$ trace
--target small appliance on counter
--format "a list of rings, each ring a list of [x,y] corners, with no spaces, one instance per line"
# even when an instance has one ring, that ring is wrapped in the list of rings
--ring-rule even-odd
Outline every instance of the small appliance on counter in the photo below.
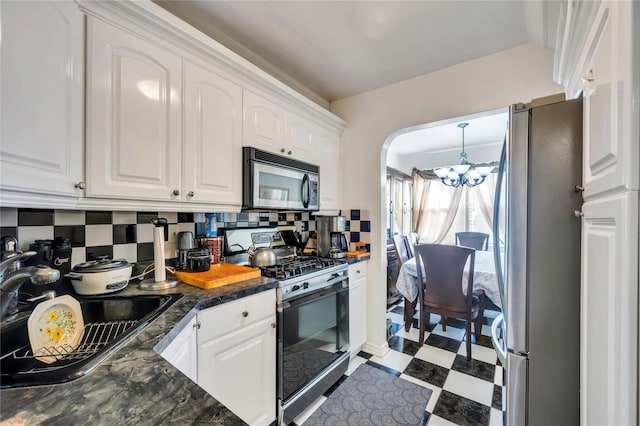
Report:
[[[209,270],[212,262],[210,249],[204,248],[194,248],[194,238],[192,232],[187,231],[178,233],[177,237],[178,253],[178,260],[176,266],[176,270],[194,272],[204,272]]]
[[[75,265],[67,276],[71,281],[73,288],[78,295],[98,295],[110,293],[122,290],[127,286],[132,272],[132,264],[128,263],[125,259],[111,259],[107,256],[102,256],[97,259]]]
[[[342,216],[317,216],[316,221],[317,225],[316,240],[317,255],[320,257],[327,257],[337,259],[344,258],[347,250],[348,252],[348,245],[346,237],[343,233],[346,229],[346,219]]]

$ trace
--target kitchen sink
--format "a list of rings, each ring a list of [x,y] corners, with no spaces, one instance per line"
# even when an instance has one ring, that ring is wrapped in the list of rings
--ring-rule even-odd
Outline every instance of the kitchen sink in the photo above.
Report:
[[[152,321],[172,305],[183,297],[182,294],[158,295],[77,297],[81,307],[86,330],[78,347],[68,353],[55,352],[55,362],[48,364],[36,358],[31,351],[27,327],[28,316],[15,321],[0,329],[0,388],[9,388],[27,386],[57,384],[74,380],[87,374],[141,331]]]

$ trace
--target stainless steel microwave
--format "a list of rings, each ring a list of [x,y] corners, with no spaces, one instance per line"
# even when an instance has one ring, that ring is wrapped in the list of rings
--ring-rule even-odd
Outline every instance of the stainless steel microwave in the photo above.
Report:
[[[319,166],[310,164],[250,147],[243,147],[243,210],[261,209],[318,211],[319,207]]]

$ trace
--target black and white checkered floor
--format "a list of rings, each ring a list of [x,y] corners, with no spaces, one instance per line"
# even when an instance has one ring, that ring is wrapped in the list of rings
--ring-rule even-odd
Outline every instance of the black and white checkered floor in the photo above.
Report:
[[[346,375],[351,374],[361,363],[366,363],[412,382],[431,389],[433,393],[426,407],[426,424],[430,426],[447,425],[502,425],[502,387],[503,369],[498,360],[491,342],[490,325],[499,312],[489,310],[485,310],[485,324],[478,339],[472,338],[472,363],[466,363],[465,321],[453,319],[447,319],[447,331],[443,332],[439,315],[431,314],[430,326],[425,334],[425,344],[421,346],[418,338],[417,319],[408,333],[403,330],[403,307],[401,303],[388,309],[387,318],[391,318],[393,336],[389,341],[390,350],[383,358],[361,352],[351,360]],[[302,425],[327,398],[346,376],[341,380],[294,420],[294,425]]]

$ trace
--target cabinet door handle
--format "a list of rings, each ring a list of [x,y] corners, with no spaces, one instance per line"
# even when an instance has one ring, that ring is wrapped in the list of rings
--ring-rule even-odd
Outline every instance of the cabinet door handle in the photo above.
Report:
[[[180,191],[176,189],[177,190],[173,190],[172,194],[175,196],[178,196],[180,193]]]
[[[362,272],[359,270],[357,270],[356,273],[359,274]]]
[[[193,324],[193,328],[200,329],[201,325],[201,323],[199,322],[197,322]]]
[[[194,191],[189,191],[187,195],[189,197],[193,197],[194,195]]]
[[[85,185],[82,181],[77,183],[73,186],[77,189],[83,190],[85,189]]]
[[[287,153],[288,155],[292,155],[292,151],[290,149]]]
[[[574,216],[578,218],[580,218],[584,216],[584,213],[578,210],[574,210]]]
[[[283,153],[287,152],[286,151],[285,148],[281,148],[280,152]]]
[[[249,314],[248,311],[243,311],[242,314],[242,316],[246,318],[246,316],[247,318]]]
[[[575,185],[574,187],[574,191],[577,193],[582,192],[586,189],[583,186],[579,185]]]
[[[276,328],[276,323],[274,322],[270,324],[271,326],[271,328]]]

